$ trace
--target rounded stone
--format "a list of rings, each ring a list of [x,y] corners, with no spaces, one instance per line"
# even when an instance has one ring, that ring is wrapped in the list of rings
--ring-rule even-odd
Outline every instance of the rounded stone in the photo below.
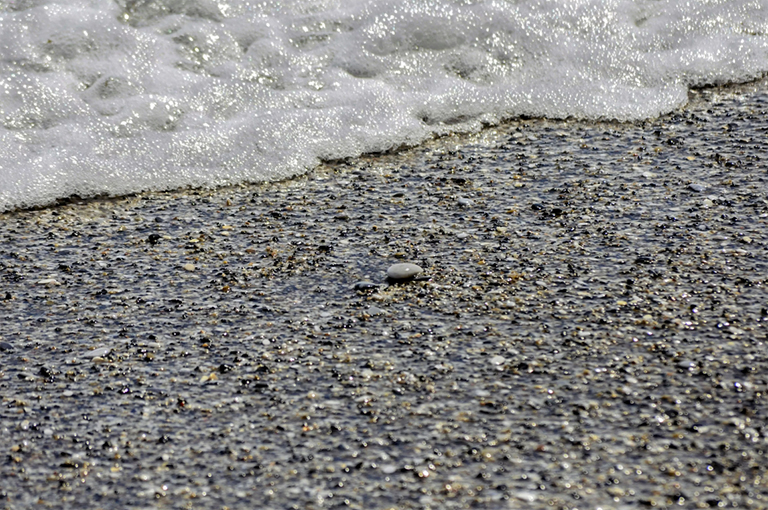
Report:
[[[506,358],[500,355],[495,355],[497,356],[493,356],[490,360],[491,364],[496,365],[501,365],[506,362]]]
[[[107,355],[111,352],[112,348],[110,347],[100,347],[102,348],[97,348],[84,354],[84,357],[93,358],[99,358],[103,357]]]
[[[398,263],[389,267],[387,271],[387,279],[398,281],[410,279],[421,273],[423,270],[420,266],[410,263]]]

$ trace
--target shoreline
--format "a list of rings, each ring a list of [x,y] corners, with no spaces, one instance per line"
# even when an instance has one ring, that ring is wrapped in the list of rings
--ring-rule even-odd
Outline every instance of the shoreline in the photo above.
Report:
[[[687,104],[675,110],[656,118],[631,121],[622,121],[614,119],[579,119],[569,117],[565,119],[521,116],[502,120],[499,124],[485,126],[480,131],[439,134],[416,145],[403,145],[378,153],[365,153],[355,157],[349,157],[336,160],[322,161],[316,166],[296,175],[275,180],[239,183],[230,185],[213,187],[187,187],[175,189],[146,190],[124,195],[99,194],[95,196],[83,197],[76,195],[60,198],[48,204],[0,211],[0,218],[20,213],[47,210],[70,206],[86,206],[91,203],[111,202],[152,195],[183,195],[193,193],[212,193],[251,187],[278,185],[309,177],[315,172],[324,172],[334,168],[342,168],[357,164],[363,160],[373,160],[390,157],[405,152],[417,151],[420,147],[435,146],[454,143],[460,145],[468,143],[471,139],[488,135],[493,138],[492,132],[502,131],[509,125],[528,122],[561,122],[583,124],[618,125],[630,126],[650,122],[657,122],[690,108],[695,108],[698,103],[705,102],[714,95],[749,95],[765,89],[768,77],[764,75],[747,82],[702,86],[689,89],[689,99]]]
[[[161,503],[171,508],[238,506],[245,499],[265,507],[484,508],[685,507],[728,505],[762,509],[768,496],[768,481],[761,475],[766,446],[766,280],[768,273],[768,183],[766,159],[768,88],[763,81],[732,88],[696,91],[689,107],[658,119],[629,124],[531,119],[513,121],[474,135],[442,138],[405,151],[326,166],[285,182],[217,189],[158,192],[0,215],[3,330],[0,334],[1,427],[7,438],[1,500],[11,509],[41,502],[55,508],[77,503],[89,508],[149,507]],[[395,262],[412,262],[424,267],[426,279],[388,286],[383,273]],[[360,280],[379,286],[355,291]]]

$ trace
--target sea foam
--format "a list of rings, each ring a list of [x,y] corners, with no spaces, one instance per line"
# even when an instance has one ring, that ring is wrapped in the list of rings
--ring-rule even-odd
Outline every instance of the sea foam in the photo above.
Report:
[[[315,0],[274,1],[200,0],[70,0],[60,3],[43,0],[0,0],[0,210],[43,205],[68,196],[121,195],[139,191],[281,179],[306,171],[320,161],[382,151],[452,131],[470,131],[520,115],[566,118],[632,120],[657,116],[686,104],[689,87],[751,80],[768,71],[768,6],[765,1],[727,0],[550,0],[528,1],[482,0]]]

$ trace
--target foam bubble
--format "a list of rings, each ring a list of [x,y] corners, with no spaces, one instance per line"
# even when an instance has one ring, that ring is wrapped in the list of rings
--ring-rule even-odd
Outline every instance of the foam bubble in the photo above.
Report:
[[[686,104],[688,87],[751,80],[768,70],[768,13],[758,1],[545,0],[522,2],[495,0],[352,0],[342,3],[333,0],[261,1],[163,0],[73,1],[25,0],[0,5],[0,210],[46,204],[66,196],[118,195],[149,189],[207,186],[284,178],[304,171],[324,159],[349,157],[421,141],[438,133],[473,130],[518,115],[630,120],[656,116]]]

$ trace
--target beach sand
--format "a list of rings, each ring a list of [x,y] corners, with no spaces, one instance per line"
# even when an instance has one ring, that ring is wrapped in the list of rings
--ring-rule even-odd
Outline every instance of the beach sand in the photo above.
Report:
[[[5,508],[559,508],[763,508],[768,507],[766,322],[768,318],[768,85],[764,81],[741,86],[693,91],[689,107],[658,119],[628,124],[520,119],[475,135],[444,138],[398,153],[329,164],[288,182],[83,201],[0,215],[0,287],[1,506]],[[415,281],[389,284],[384,279],[388,266],[411,261],[425,270]]]

